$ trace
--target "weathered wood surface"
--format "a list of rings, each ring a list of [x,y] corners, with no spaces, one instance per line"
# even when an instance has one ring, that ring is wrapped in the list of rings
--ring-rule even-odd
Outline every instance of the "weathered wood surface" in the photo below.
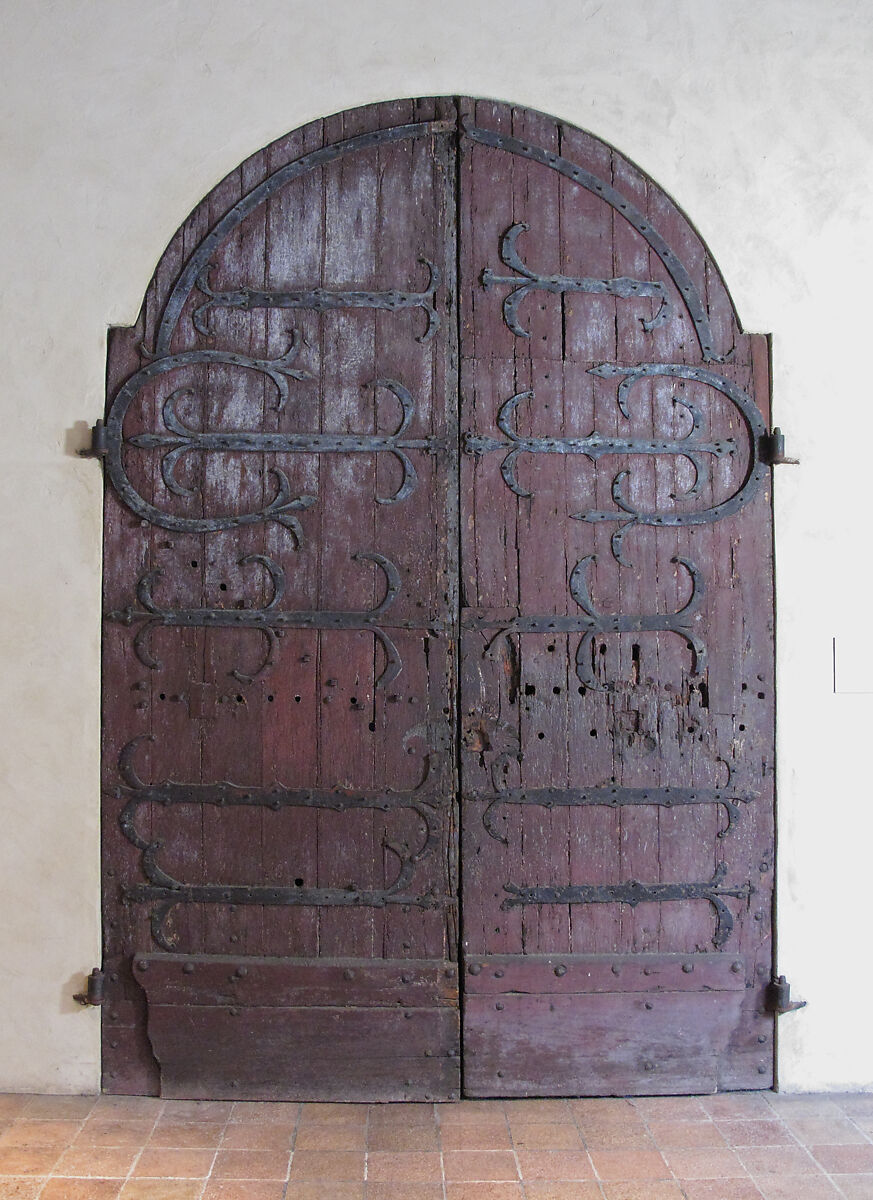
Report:
[[[159,265],[136,329],[113,332],[108,373],[110,403],[119,386],[148,361],[147,353],[184,355],[195,350],[240,356],[181,363],[142,388],[124,420],[124,434],[167,433],[162,406],[176,391],[175,415],[190,431],[298,435],[391,435],[403,418],[396,396],[380,381],[396,382],[413,398],[404,437],[434,440],[434,450],[405,451],[418,481],[407,497],[384,505],[401,485],[400,461],[386,453],[199,451],[195,447],[180,457],[171,480],[160,470],[165,449],[125,446],[123,463],[142,499],[168,515],[202,521],[263,511],[276,495],[281,470],[290,495],[316,501],[296,510],[297,530],[274,520],[184,532],[137,519],[107,488],[105,609],[104,811],[108,969],[107,1090],[156,1091],[158,1074],[145,1027],[143,992],[129,956],[162,949],[179,955],[269,956],[293,963],[301,979],[295,1004],[329,1004],[330,982],[318,960],[452,960],[456,953],[453,653],[449,634],[456,605],[456,323],[451,308],[454,276],[454,106],[450,101],[397,101],[310,124],[247,159],[188,218]],[[122,749],[138,736],[133,760],[143,784],[237,784],[239,788],[339,789],[343,793],[412,792],[421,785],[427,807],[271,805],[190,802],[136,805],[132,824],[148,853],[120,833],[118,819],[130,796],[118,767]],[[256,629],[156,627],[149,634],[152,668],[135,657],[133,640],[145,615],[137,608],[136,582],[151,571],[154,602],[164,609],[236,610],[243,614],[269,606],[274,589],[265,558],[284,572],[284,590],[274,603],[281,612],[362,613],[391,601],[378,623],[391,643],[381,641],[370,628],[279,629],[268,656],[267,637]],[[429,317],[420,306],[394,310],[342,305],[326,310],[209,302],[214,296],[326,288],[335,292],[421,290],[431,261],[442,276],[434,336],[422,341]],[[160,880],[162,872],[182,885],[219,887],[217,900],[176,902],[158,921],[157,947],[148,924],[155,905],[129,901],[124,889]],[[317,904],[220,902],[220,888],[258,886],[323,897]],[[332,155],[330,147],[364,133],[453,117],[447,131],[439,127]],[[245,364],[277,359],[297,345],[291,366],[306,377],[287,377],[287,395],[262,371]],[[265,180],[312,153],[327,150],[313,166],[250,204]],[[187,265],[209,244],[208,274],[192,275],[176,321],[166,324]],[[385,902],[350,905],[342,901],[349,890],[385,897]],[[433,1078],[441,1098],[458,1087],[445,1072]],[[117,1060],[134,1045],[138,1067],[121,1069]],[[292,1095],[306,1064],[297,1063],[284,1094]],[[390,900],[398,871],[407,905]],[[261,1094],[249,1075],[236,1095]],[[229,225],[226,217],[239,202],[248,214]],[[339,982],[335,1002],[356,1004]],[[389,643],[401,670],[390,679]],[[110,616],[131,608],[133,618],[125,625]],[[126,1004],[123,1027],[108,1015]]]
[[[148,1032],[161,1070],[161,1095],[169,1098],[278,1100],[293,1095],[302,1100],[388,1101],[425,1101],[459,1094],[458,1012],[453,1008],[389,1010],[377,1008],[303,1007],[220,1007],[149,1004]]]
[[[720,1061],[739,1018],[741,997],[737,992],[668,992],[646,999],[643,995],[621,992],[574,995],[507,995],[502,998],[468,996],[464,1011],[464,1088],[473,1096],[703,1094],[718,1091]]]
[[[613,488],[633,510],[669,514],[710,509],[742,486],[754,448],[739,413],[723,394],[693,378],[643,377],[628,390],[625,416],[618,405],[618,378],[590,372],[602,365],[675,364],[712,371],[745,389],[768,419],[767,341],[742,333],[717,270],[687,219],[637,168],[589,135],[520,108],[464,101],[460,162],[462,429],[504,444],[462,462],[462,551],[467,627],[462,648],[462,846],[464,982],[468,995],[494,974],[470,977],[469,966],[488,964],[539,956],[684,954],[716,960],[724,929],[707,899],[599,903],[511,903],[513,889],[701,883],[717,877],[746,894],[723,898],[733,920],[722,960],[742,964],[707,1043],[708,1003],[685,1009],[695,1035],[672,1045],[676,1064],[658,1079],[637,1067],[655,1024],[629,1022],[619,1066],[607,1054],[536,1073],[530,1062],[549,1061],[549,1038],[559,1039],[556,1018],[542,1037],[525,1024],[543,1009],[508,999],[501,1013],[470,995],[465,1008],[465,1045],[529,1046],[529,1063],[506,1052],[498,1082],[476,1052],[468,1061],[464,1084],[470,1094],[537,1094],[768,1086],[772,1079],[772,1018],[763,1013],[763,990],[770,972],[773,747],[771,526],[768,479],[748,506],[717,521],[682,525],[629,525],[617,555],[611,542],[615,522],[572,519],[574,513],[619,511]],[[514,463],[515,492],[500,467],[511,446],[497,419],[502,404],[523,391],[509,423],[520,437],[666,439],[735,440],[735,452],[711,458],[712,474],[687,498],[695,473],[680,455],[520,453]],[[590,602],[600,614],[678,613],[699,589],[691,628],[709,655],[699,668],[686,637],[670,631],[596,632],[585,647],[587,682],[575,668],[581,633],[512,632],[513,618],[585,616],[567,586],[574,568],[583,559]],[[523,224],[514,246],[532,275],[654,282],[670,308],[660,322],[658,296],[531,289],[516,310],[525,337],[509,328],[502,302],[526,277],[501,262],[505,231]],[[717,804],[561,803],[554,794],[600,789],[655,790],[678,786],[736,793],[738,814],[728,831],[726,809]],[[700,297],[710,329],[702,335],[673,276],[647,236],[653,230],[663,239]],[[591,1013],[608,1013],[612,999],[592,1000],[569,987],[560,1013],[582,1040]],[[600,193],[553,168],[560,157],[604,183]],[[502,790],[548,794],[549,803],[492,803]],[[483,271],[518,281],[483,287]],[[477,127],[506,139],[498,148],[476,134]],[[523,992],[537,992],[536,972],[524,972]],[[616,1029],[621,1029],[626,1001],[615,996]],[[703,971],[696,970],[681,985],[702,988]],[[642,215],[643,231],[624,215],[634,207]],[[554,992],[555,979],[541,980],[543,996]],[[610,187],[619,194],[614,205],[601,198]],[[694,563],[698,584],[679,560]]]
[[[472,1094],[531,1094],[767,1087],[772,1081],[772,1019],[762,1007],[771,965],[773,850],[772,558],[769,477],[746,506],[718,520],[671,526],[675,513],[703,513],[736,492],[749,472],[754,448],[738,408],[703,376],[646,374],[619,396],[620,371],[650,363],[708,371],[745,391],[768,421],[769,355],[765,337],[743,334],[716,266],[685,216],[644,174],[602,141],[540,114],[494,102],[440,99],[378,104],[307,125],[255,154],[215,188],[180,229],[158,266],[136,326],[110,334],[108,399],[153,357],[220,350],[147,381],[126,413],[123,437],[167,432],[165,402],[175,392],[175,417],[193,432],[389,437],[402,420],[395,382],[415,404],[403,436],[432,444],[404,451],[418,478],[401,500],[402,462],[388,452],[185,451],[168,477],[161,449],[125,446],[123,464],[141,501],[190,525],[169,530],[106,492],[103,770],[106,1090],[199,1095],[232,1095],[362,1098],[457,1094],[457,1063],[407,1067],[381,1024],[359,1075],[325,1078],[318,1068],[343,1004],[352,1030],[393,991],[399,961],[409,1009],[452,1008],[457,982],[431,983],[458,955],[458,859],[461,895]],[[275,609],[302,614],[384,611],[363,627],[224,628],[155,624],[140,658],[133,641],[145,618],[136,589],[146,576],[158,608],[269,612],[277,567],[285,574]],[[118,764],[128,744],[139,781],[365,795],[419,792],[407,805],[141,801],[135,788]],[[555,453],[560,441],[596,432],[607,438],[735,444],[733,452],[710,456],[695,493],[693,464],[679,453]],[[522,902],[525,889],[613,888],[719,884],[729,920],[710,899]],[[301,902],[248,904],[201,893],[162,910],[127,891],[163,877],[193,888],[264,887]],[[225,1013],[223,963],[244,960],[253,970],[231,987],[246,997],[245,1036],[265,1041],[248,1066]],[[391,304],[333,303],[318,311],[262,298],[311,290],[394,294]],[[204,519],[264,512],[284,478],[288,497],[309,497],[285,523],[271,519],[202,531]],[[545,998],[554,996],[581,1049],[558,1071],[559,1025]],[[620,512],[620,503],[668,520],[629,523],[618,546],[615,520],[579,517]],[[346,140],[430,120],[427,130],[336,150]],[[405,302],[428,285],[426,259],[441,273],[431,312]],[[294,1012],[310,1032],[304,1053],[282,1047]],[[294,346],[286,388],[253,362],[275,362]],[[218,1033],[237,1045],[223,1071],[207,1044]],[[668,803],[668,787],[710,792],[708,802]],[[580,803],[592,789],[615,789],[634,802]],[[640,992],[659,991],[657,1015],[636,1016]],[[457,1027],[439,1017],[443,1052],[457,1053]],[[525,447],[505,462],[515,439],[556,439],[541,453]],[[511,623],[539,616],[564,628],[516,631]],[[690,1034],[678,1040],[666,1014],[672,1005]],[[526,1045],[542,1069],[499,1048]],[[267,1009],[281,1015],[273,1031],[257,1030]],[[636,628],[617,633],[608,623],[636,616]],[[503,305],[515,288],[527,289],[512,312]],[[588,1053],[601,1029],[610,1052]],[[566,626],[588,615],[594,632]],[[668,624],[688,604],[687,623]]]

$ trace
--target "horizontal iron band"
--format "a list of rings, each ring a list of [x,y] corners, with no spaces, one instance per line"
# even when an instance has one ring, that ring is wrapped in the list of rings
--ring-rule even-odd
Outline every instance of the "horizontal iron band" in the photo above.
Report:
[[[123,899],[136,903],[162,902],[167,904],[192,903],[277,906],[346,907],[383,907],[389,904],[431,909],[450,906],[456,903],[455,899],[448,896],[394,894],[388,890],[366,890],[331,888],[277,887],[233,885],[181,885],[172,888],[149,884],[136,884],[123,889]]]

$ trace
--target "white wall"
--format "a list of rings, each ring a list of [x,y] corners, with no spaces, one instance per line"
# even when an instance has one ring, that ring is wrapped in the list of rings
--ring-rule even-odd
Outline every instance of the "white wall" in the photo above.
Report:
[[[224,173],[257,147],[308,119],[381,98],[460,92],[511,100],[564,117],[618,146],[675,196],[710,242],[747,328],[774,332],[775,414],[803,465],[782,468],[776,480],[779,622],[779,963],[810,1007],[781,1021],[780,1078],[785,1089],[873,1088],[867,997],[873,992],[869,884],[873,810],[867,752],[873,708],[873,661],[868,694],[833,694],[832,637],[850,665],[869,648],[867,453],[873,434],[869,373],[873,108],[868,74],[873,56],[873,6],[863,0],[337,0],[325,6],[291,0],[88,0],[5,0],[0,9],[0,106],[5,174],[0,206],[0,264],[2,563],[0,825],[0,1089],[74,1091],[98,1088],[98,1016],[69,999],[98,957],[98,648],[100,471],[70,453],[101,408],[105,326],[132,321],[157,258],[181,219]]]

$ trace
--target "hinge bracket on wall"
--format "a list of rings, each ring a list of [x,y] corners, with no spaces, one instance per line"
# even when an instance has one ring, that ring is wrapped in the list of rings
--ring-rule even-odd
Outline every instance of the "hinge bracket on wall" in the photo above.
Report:
[[[783,974],[776,978],[772,979],[767,989],[765,1005],[767,1011],[779,1015],[794,1011],[806,1006],[807,1001],[790,1001],[790,985]]]
[[[774,427],[772,431],[761,439],[760,456],[762,461],[770,465],[799,465],[798,458],[787,457],[785,453],[785,437],[779,427]]]
[[[86,991],[82,993],[77,993],[72,997],[83,1006],[102,1006],[105,1000],[104,989],[105,978],[103,971],[95,967],[87,977]]]
[[[78,454],[83,457],[105,458],[108,452],[105,425],[102,419],[99,418],[91,430],[91,444],[87,447],[79,449]]]

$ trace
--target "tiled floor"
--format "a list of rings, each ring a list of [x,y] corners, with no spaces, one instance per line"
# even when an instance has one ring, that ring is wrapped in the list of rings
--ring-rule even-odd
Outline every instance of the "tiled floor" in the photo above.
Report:
[[[873,1095],[784,1096],[770,1093],[745,1093],[696,1098],[570,1100],[468,1101],[457,1104],[384,1105],[204,1103],[133,1098],[0,1095],[0,1200],[391,1200],[761,1200],[823,1200],[828,1197],[873,1200]]]

